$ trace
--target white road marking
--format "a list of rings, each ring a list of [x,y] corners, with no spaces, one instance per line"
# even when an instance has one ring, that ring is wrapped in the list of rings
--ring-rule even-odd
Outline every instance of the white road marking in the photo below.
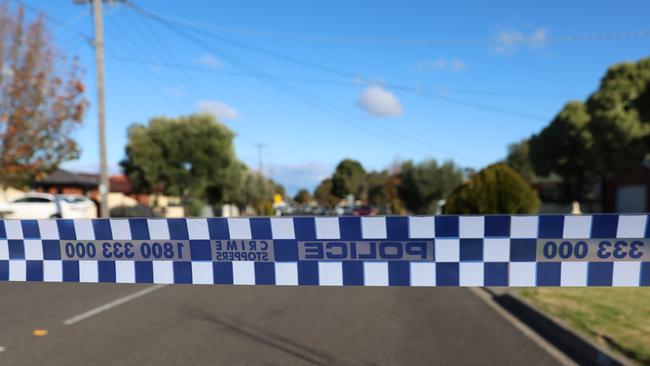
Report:
[[[6,347],[2,346],[0,346],[0,352],[4,352],[6,349]]]
[[[153,292],[168,285],[153,285],[155,286],[148,287],[132,294],[115,300],[90,310],[63,321],[63,325],[69,326],[101,313],[128,302],[135,299],[143,296]]]

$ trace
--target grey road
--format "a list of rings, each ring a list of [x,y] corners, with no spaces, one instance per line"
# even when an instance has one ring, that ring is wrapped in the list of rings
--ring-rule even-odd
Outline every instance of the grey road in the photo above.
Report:
[[[131,285],[0,283],[0,365],[364,365],[513,364],[539,365],[558,364],[556,360],[469,290],[460,288],[324,288],[183,286],[175,285],[141,291],[151,286]],[[34,329],[47,329],[47,336],[33,336]],[[140,297],[123,298],[138,292]]]

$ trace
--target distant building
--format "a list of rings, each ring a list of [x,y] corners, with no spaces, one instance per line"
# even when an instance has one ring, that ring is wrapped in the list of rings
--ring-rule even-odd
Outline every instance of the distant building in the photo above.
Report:
[[[589,195],[586,202],[581,202],[582,212],[589,213],[603,212],[608,213],[645,213],[650,212],[650,160],[625,171],[619,172],[610,176],[602,183],[596,184],[593,191]],[[561,177],[553,174],[549,177],[542,178],[536,177],[533,181],[532,185],[538,192],[541,200],[540,213],[548,214],[553,213],[571,213],[571,203],[566,194],[566,190]]]
[[[172,217],[185,217],[185,212],[180,197],[167,196],[160,192],[155,192],[151,194],[135,192],[132,185],[127,176],[120,174],[109,177],[110,185],[110,191],[108,195],[108,207],[112,216],[117,217],[151,216]],[[87,196],[99,207],[101,200],[98,190],[99,178],[97,174],[83,173],[77,173],[59,169],[34,184],[34,190],[54,194],[78,194]],[[239,216],[239,211],[236,206],[227,204],[220,207],[216,214],[226,216]],[[212,212],[206,214],[211,217]]]
[[[75,173],[60,169],[53,172],[35,183],[35,189],[40,192],[45,192],[53,194],[79,194],[86,195],[95,200],[99,181],[97,175],[91,174]]]
[[[650,161],[646,161],[625,172],[614,175],[608,179],[604,190],[603,207],[603,212],[636,213],[643,213],[650,212]]]
[[[41,192],[45,192],[53,194],[78,194],[87,196],[99,207],[101,200],[98,189],[99,183],[99,177],[97,174],[85,173],[77,173],[59,169],[48,175],[34,184],[34,190]],[[115,175],[109,177],[110,185],[110,192],[108,198],[108,205],[110,210],[119,209],[124,207],[149,206],[149,194],[141,194],[133,192],[132,186],[127,177],[123,175]],[[149,211],[141,211],[145,213]]]

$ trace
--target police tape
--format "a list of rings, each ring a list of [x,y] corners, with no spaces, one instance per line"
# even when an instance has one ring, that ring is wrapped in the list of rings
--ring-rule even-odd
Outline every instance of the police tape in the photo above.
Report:
[[[556,215],[522,216],[517,215],[457,216],[294,217],[252,218],[106,219],[0,220],[0,280],[58,282],[265,285],[368,286],[650,286],[650,220],[646,214],[632,215],[603,214],[599,215]]]

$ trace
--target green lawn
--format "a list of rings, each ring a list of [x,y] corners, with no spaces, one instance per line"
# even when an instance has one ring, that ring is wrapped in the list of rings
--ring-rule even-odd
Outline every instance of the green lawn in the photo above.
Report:
[[[650,364],[650,288],[530,288],[521,290],[520,294],[525,298],[531,301],[539,307],[596,340],[596,341],[624,354],[642,364]]]

